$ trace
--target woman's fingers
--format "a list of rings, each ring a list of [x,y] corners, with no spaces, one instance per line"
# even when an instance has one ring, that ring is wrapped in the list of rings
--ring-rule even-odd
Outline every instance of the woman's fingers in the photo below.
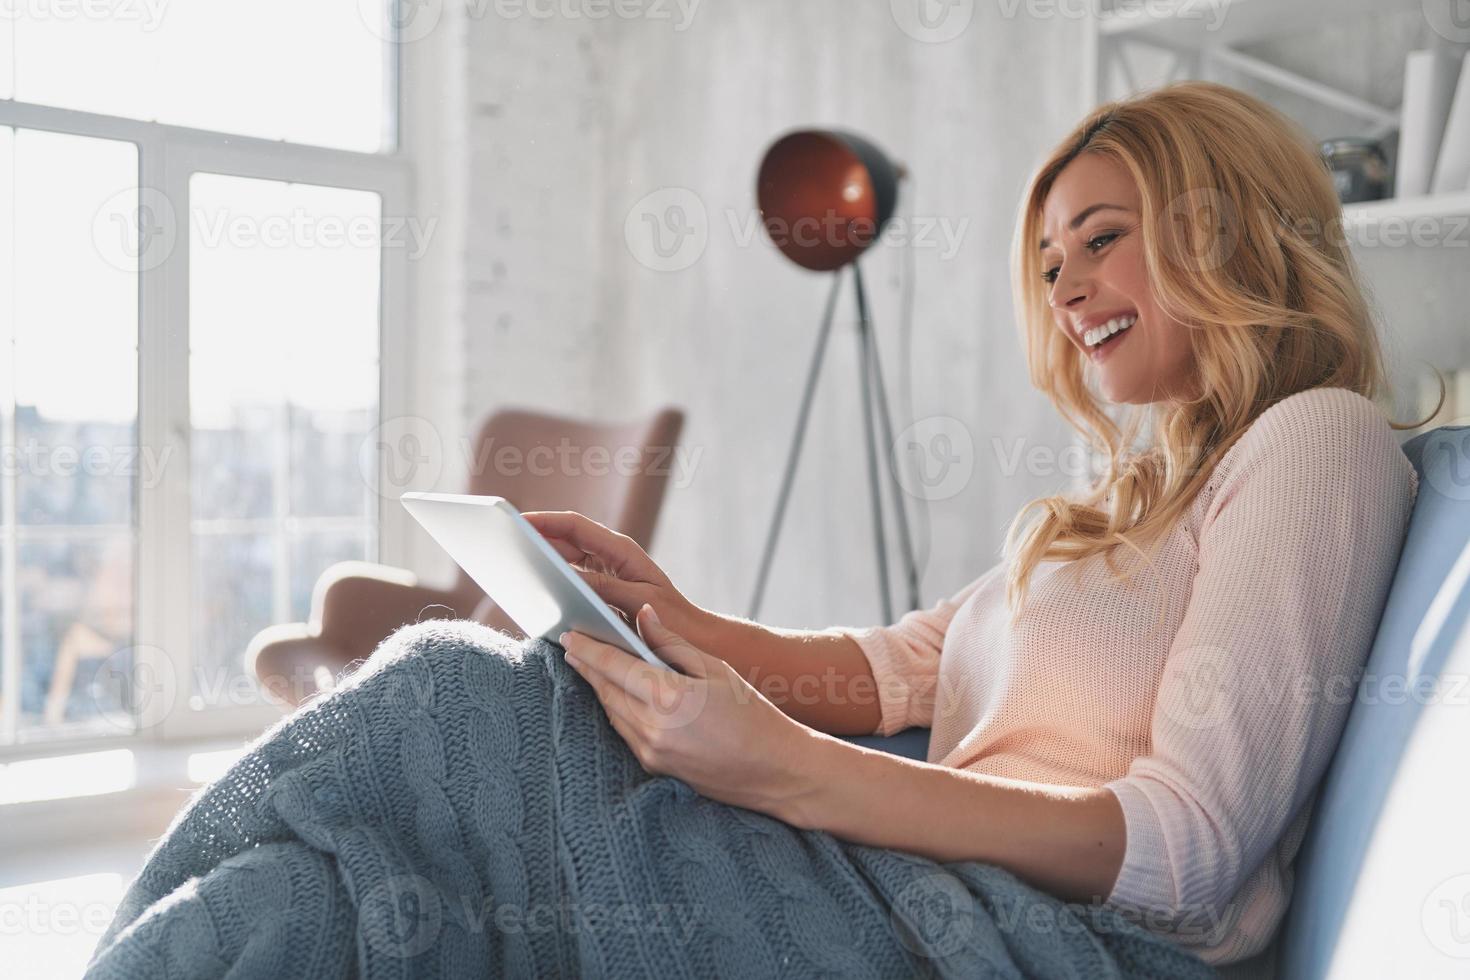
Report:
[[[629,624],[639,608],[652,597],[647,583],[626,581],[608,573],[573,566],[573,571],[605,602],[616,611],[620,613]]]
[[[636,756],[642,756],[642,736],[637,723],[627,712],[627,696],[605,680],[588,681],[602,706],[611,725]]]
[[[533,511],[522,514],[549,541],[554,540],[579,550],[586,555],[602,559],[617,573],[637,578],[649,574],[652,563],[635,541],[575,511]],[[564,557],[568,554],[559,548]]]
[[[626,581],[614,575],[595,571],[578,571],[593,590],[607,603],[630,617],[636,615],[637,609],[651,597],[647,583]]]
[[[656,680],[653,675],[658,669],[648,665],[635,655],[578,633],[571,633],[566,636],[565,650],[579,662],[578,671],[590,681],[600,681],[646,703],[651,703],[655,697]]]
[[[641,731],[650,731],[688,722],[687,711],[682,712],[677,709],[683,693],[679,688],[688,683],[682,675],[669,675],[614,647],[582,637],[575,639],[568,637],[568,652],[577,659],[574,669],[591,684],[610,713],[616,712]]]
[[[604,554],[614,549],[611,541],[614,531],[575,511],[526,511],[521,515],[545,537],[563,541],[588,554]]]
[[[522,515],[602,599],[631,621],[643,604],[657,599],[667,602],[678,595],[667,576],[632,538],[616,532],[574,511],[528,511]]]
[[[602,705],[610,723],[637,757],[643,758],[643,731],[646,724],[640,715],[648,709],[616,681],[597,669],[585,659],[571,667],[587,682]],[[587,645],[573,641],[581,651],[587,652]]]
[[[574,565],[581,563],[588,556],[582,550],[558,538],[546,538],[548,544],[567,562]]]

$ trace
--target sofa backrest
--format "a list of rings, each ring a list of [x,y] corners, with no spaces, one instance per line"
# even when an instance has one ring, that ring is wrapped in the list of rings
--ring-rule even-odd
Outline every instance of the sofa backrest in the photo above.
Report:
[[[1470,976],[1470,475],[1470,426],[1439,428],[1411,439],[1402,447],[1421,475],[1418,497],[1379,628],[1338,749],[1314,799],[1310,826],[1297,857],[1293,899],[1279,938],[1276,976],[1285,978]]]

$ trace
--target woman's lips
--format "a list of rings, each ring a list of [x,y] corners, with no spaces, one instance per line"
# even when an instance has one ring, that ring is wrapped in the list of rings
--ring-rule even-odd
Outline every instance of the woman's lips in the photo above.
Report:
[[[1088,356],[1095,362],[1100,362],[1110,356],[1114,348],[1121,344],[1133,331],[1137,326],[1136,322],[1133,326],[1114,334],[1100,345],[1087,349]]]

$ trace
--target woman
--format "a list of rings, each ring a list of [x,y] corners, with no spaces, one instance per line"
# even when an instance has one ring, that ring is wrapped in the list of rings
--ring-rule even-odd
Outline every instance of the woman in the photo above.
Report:
[[[533,974],[857,974],[1211,976],[1216,966],[1259,965],[1290,897],[1291,863],[1369,648],[1417,488],[1417,477],[1373,402],[1383,379],[1379,350],[1348,252],[1331,233],[1341,214],[1329,176],[1304,136],[1264,103],[1216,84],[1182,83],[1096,109],[1036,172],[1023,202],[1012,261],[1031,378],[1110,462],[1086,495],[1039,499],[1016,516],[1002,560],[952,596],[885,627],[781,630],[710,612],[689,601],[635,542],[573,512],[528,512],[528,519],[675,671],[663,671],[581,634],[519,644],[476,624],[423,623],[400,630],[344,688],[280,723],[230,774],[195,797],[129,891],[89,973],[117,977],[172,964],[232,965],[242,975]],[[932,726],[927,763],[860,748],[833,735],[895,731]],[[530,929],[527,910],[615,902],[627,934],[566,914]],[[1137,407],[1123,432],[1106,405]]]
[[[677,776],[705,795],[851,840],[948,861],[991,861],[1062,897],[1134,905],[1151,913],[1177,941],[1216,966],[1246,959],[1266,947],[1290,900],[1291,863],[1310,815],[1309,800],[1336,744],[1382,608],[1418,482],[1373,400],[1383,383],[1378,341],[1344,240],[1333,182],[1306,138],[1266,104],[1219,84],[1183,83],[1095,111],[1052,153],[1028,186],[1014,246],[1015,290],[1032,382],[1116,464],[1078,501],[1059,496],[1035,502],[1013,522],[1005,559],[954,595],[887,628],[782,631],[710,613],[689,602],[636,544],[573,513],[527,515],[609,603],[632,615],[651,605],[638,621],[657,651],[694,676],[667,675],[580,634],[565,641],[616,727],[649,771]],[[933,726],[928,766],[864,749],[820,734],[892,733],[914,725]],[[1136,433],[1121,434],[1087,387],[1089,374],[1104,401],[1148,410],[1151,449],[1124,459]],[[687,724],[663,725],[653,703],[693,696],[709,703]],[[1129,573],[1108,575],[1120,550],[1137,558]],[[748,680],[770,700],[745,695]]]

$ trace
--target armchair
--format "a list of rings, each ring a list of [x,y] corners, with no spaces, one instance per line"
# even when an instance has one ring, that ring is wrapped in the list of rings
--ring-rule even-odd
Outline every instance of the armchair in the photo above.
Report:
[[[504,496],[522,510],[576,510],[618,530],[648,549],[667,486],[668,464],[658,453],[675,447],[684,421],[683,411],[667,406],[649,417],[625,424],[593,422],[522,409],[501,409],[487,418],[475,437],[468,494]],[[324,572],[315,585],[310,622],[269,626],[254,637],[245,653],[246,665],[271,698],[291,708],[333,685],[344,669],[370,655],[380,641],[402,625],[429,618],[473,618],[518,637],[524,635],[461,569],[448,587],[425,584],[410,570],[361,561],[338,563]],[[535,449],[554,451],[568,445],[585,457],[589,448],[608,451],[595,474],[558,466],[533,463]],[[638,466],[618,465],[619,454],[626,460],[630,447],[638,450]],[[517,465],[500,468],[499,458],[516,458]],[[505,449],[518,450],[518,456],[500,457]]]

